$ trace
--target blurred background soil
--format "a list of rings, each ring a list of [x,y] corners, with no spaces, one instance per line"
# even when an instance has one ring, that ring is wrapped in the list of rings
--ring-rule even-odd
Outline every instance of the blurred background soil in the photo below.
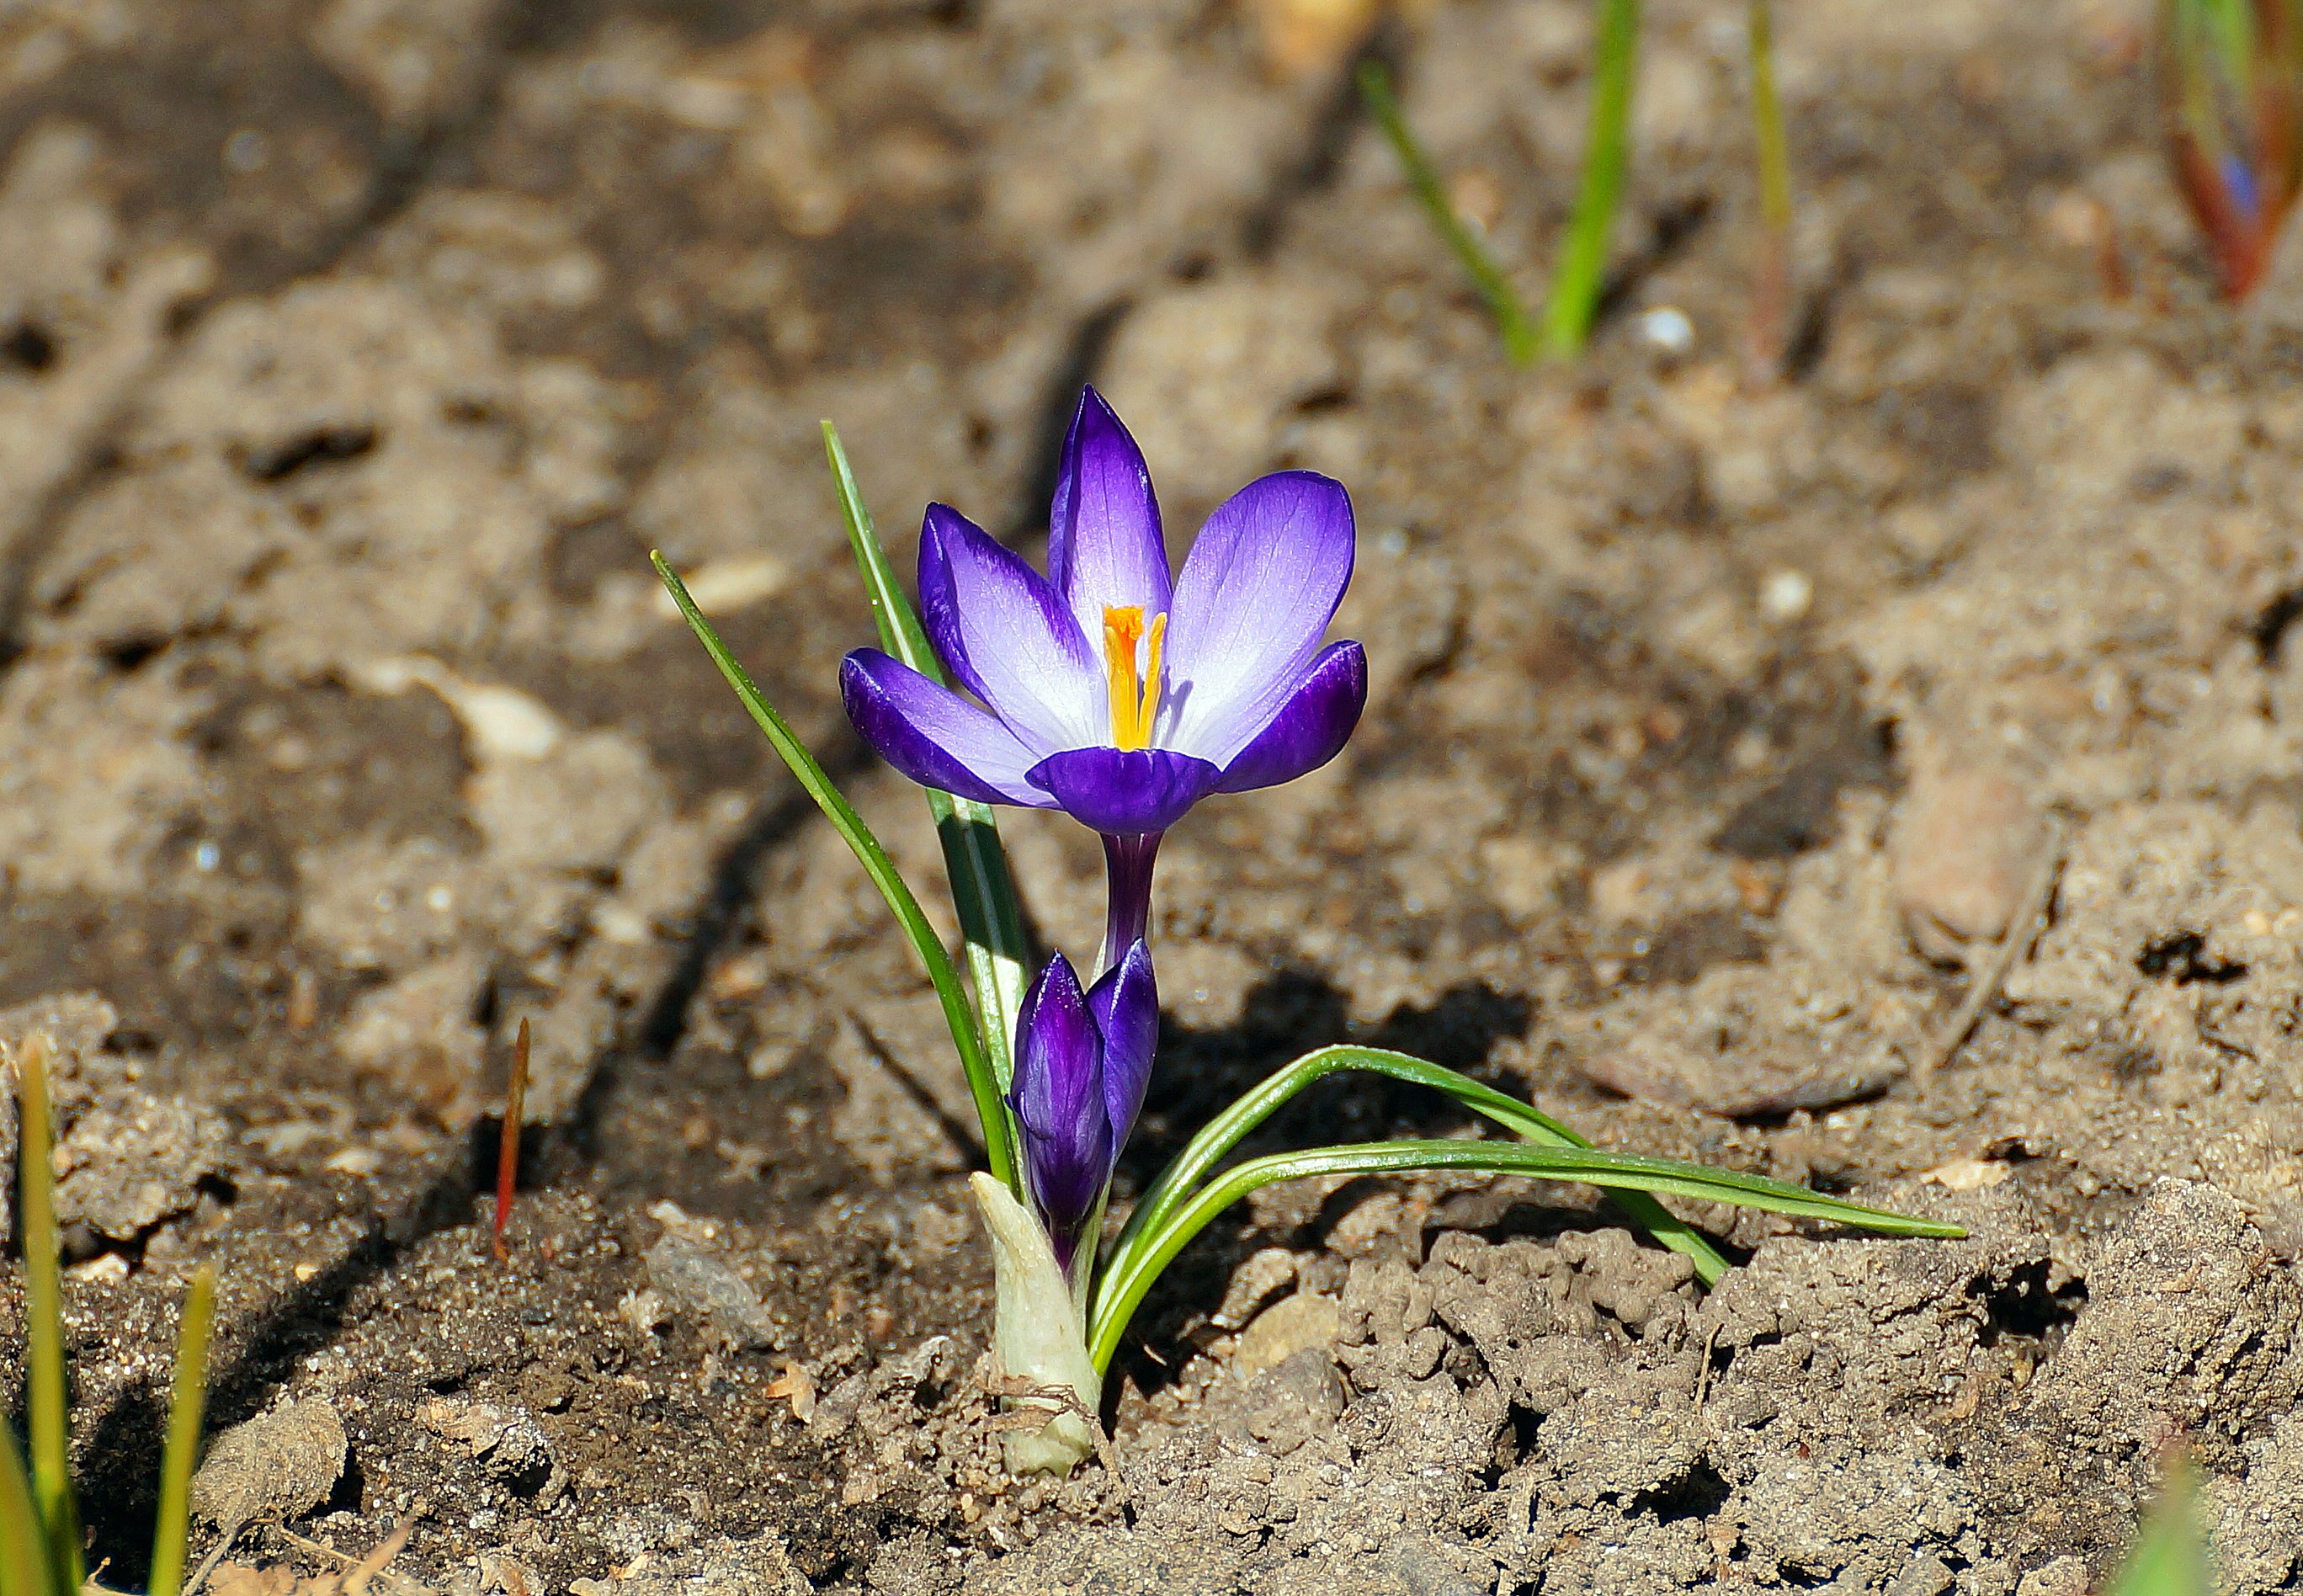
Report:
[[[2143,0],[1782,5],[1800,296],[1788,380],[1752,392],[1737,376],[1754,213],[1739,4],[1661,0],[1649,7],[1616,273],[1587,360],[1515,371],[1349,93],[1355,55],[1387,60],[1457,200],[1532,294],[1573,201],[1593,8],[1579,0],[1429,0],[1406,9],[1248,0],[15,0],[0,21],[0,1039],[58,1034],[80,1451],[107,1579],[139,1579],[166,1349],[190,1267],[223,1268],[214,1424],[308,1466],[286,1483],[208,1482],[254,1520],[217,1583],[267,1596],[413,1525],[391,1579],[469,1596],[760,1591],[1649,1592],[1711,1586],[2078,1596],[2113,1566],[2171,1443],[2194,1447],[2230,1590],[2302,1588],[2303,830],[2303,303],[2290,271],[2243,315],[2225,309],[2158,160]],[[863,878],[774,763],[645,569],[659,545],[915,875],[939,870],[917,795],[866,760],[838,716],[832,664],[869,630],[819,453],[829,416],[903,554],[930,497],[1033,550],[1062,425],[1084,379],[1105,389],[1147,450],[1176,547],[1232,487],[1282,465],[1339,476],[1360,514],[1360,571],[1338,630],[1369,645],[1371,707],[1345,757],[1282,792],[1211,803],[1168,841],[1159,913],[1164,1063],[1122,1185],[1135,1190],[1214,1104],[1288,1056],[1341,1037],[1408,1048],[1529,1094],[1610,1146],[1700,1158],[1961,1219],[1967,1244],[1877,1244],[1701,1213],[1750,1265],[1708,1298],[1576,1191],[1456,1180],[1273,1190],[1210,1232],[1146,1306],[1119,1365],[1117,1457],[1061,1487],[1006,1479],[978,1382],[990,1282],[961,1178],[975,1150],[936,1006]],[[1007,828],[1039,934],[1081,955],[1101,924],[1092,839],[1031,815]],[[486,1185],[512,1029],[536,1031],[527,1172],[507,1265],[488,1257]],[[1271,1143],[1462,1127],[1412,1094],[1334,1085],[1272,1126]],[[2046,904],[2049,925],[1956,1052],[1953,1015]],[[13,1391],[21,1305],[10,1271],[0,1346]]]

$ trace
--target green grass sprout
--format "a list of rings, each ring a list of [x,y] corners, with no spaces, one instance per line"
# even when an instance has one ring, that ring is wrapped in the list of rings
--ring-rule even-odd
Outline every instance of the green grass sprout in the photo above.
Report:
[[[1534,358],[1539,331],[1508,278],[1475,231],[1457,213],[1433,164],[1414,138],[1398,102],[1388,73],[1381,63],[1370,59],[1360,66],[1356,80],[1363,102],[1396,156],[1413,190],[1433,224],[1457,258],[1495,320],[1507,356],[1514,364],[1525,365]]]
[[[48,1037],[38,1032],[13,1051],[20,1107],[19,1170],[28,1319],[27,1373],[30,1466],[10,1432],[0,1424],[0,1596],[86,1596],[99,1590],[86,1575],[79,1508],[69,1474],[66,1374],[61,1324],[61,1276],[54,1204],[53,1125],[48,1075],[55,1051]],[[197,1462],[205,1405],[206,1365],[214,1315],[215,1273],[204,1265],[192,1278],[180,1323],[148,1596],[180,1596],[188,1543],[190,1484]]]
[[[1746,370],[1756,382],[1772,382],[1782,375],[1786,355],[1791,302],[1791,232],[1793,217],[1787,139],[1775,70],[1771,0],[1750,0],[1748,17],[1749,66],[1759,204],[1759,220],[1746,335]]]
[[[187,1558],[190,1482],[198,1464],[205,1405],[207,1358],[214,1316],[215,1279],[213,1269],[203,1267],[193,1276],[180,1323],[166,1445],[147,1596],[180,1596]]]
[[[48,1074],[54,1051],[48,1036],[35,1033],[17,1052],[21,1100],[19,1165],[28,1322],[27,1373],[31,1490],[54,1567],[68,1589],[77,1589],[86,1579],[78,1510],[70,1479],[66,1378],[62,1327],[58,1231],[54,1209],[53,1132]]]
[[[1638,0],[1603,0],[1595,52],[1589,130],[1576,204],[1561,248],[1546,308],[1541,349],[1547,359],[1567,361],[1580,354],[1587,340],[1605,284],[1609,249],[1628,163],[1630,119],[1640,13]]]
[[[2113,1596],[2211,1596],[2215,1588],[2198,1520],[2196,1482],[2189,1461],[2179,1452],[2170,1460],[2159,1499],[2147,1518],[2113,1591]]]

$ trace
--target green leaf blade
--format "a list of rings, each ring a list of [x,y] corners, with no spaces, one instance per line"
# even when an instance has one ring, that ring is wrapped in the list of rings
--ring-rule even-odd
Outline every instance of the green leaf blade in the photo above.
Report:
[[[1445,1093],[1464,1106],[1532,1142],[1560,1146],[1590,1147],[1592,1144],[1565,1125],[1520,1101],[1445,1067],[1388,1050],[1339,1044],[1305,1054],[1258,1084],[1206,1125],[1164,1170],[1143,1197],[1110,1251],[1105,1288],[1146,1231],[1161,1224],[1235,1148],[1284,1104],[1329,1075],[1349,1070],[1378,1074]],[[1729,1265],[1700,1233],[1644,1192],[1619,1191],[1612,1195],[1618,1205],[1662,1245],[1690,1257],[1705,1286],[1716,1283]]]
[[[1581,352],[1594,318],[1604,286],[1610,244],[1628,162],[1629,126],[1640,13],[1639,0],[1603,0],[1595,52],[1589,132],[1576,203],[1562,245],[1546,308],[1542,338],[1543,354],[1554,360],[1571,359]]]
[[[1527,365],[1536,351],[1538,330],[1507,276],[1480,238],[1455,210],[1437,169],[1409,128],[1387,70],[1372,59],[1362,64],[1356,80],[1362,101],[1399,161],[1411,187],[1435,229],[1454,253],[1495,320],[1507,356],[1515,364]]]
[[[966,993],[936,931],[882,846],[791,728],[767,701],[709,622],[661,553],[651,552],[651,562],[700,642],[781,759],[853,852],[886,901],[934,986],[966,1077],[993,1173],[1014,1191],[1021,1192],[1021,1178],[1008,1112],[982,1042]]]
[[[34,1499],[30,1479],[12,1433],[0,1423],[0,1596],[73,1596],[72,1588],[56,1576],[47,1562],[49,1547]]]
[[[995,1078],[1003,1095],[1012,1084],[1015,1027],[1029,978],[1028,954],[1019,902],[993,812],[988,806],[930,789],[926,798],[942,846],[981,1021],[981,1036]],[[852,468],[835,426],[827,419],[822,426],[842,518],[883,646],[891,656],[939,683],[949,685],[923,625],[899,583],[855,480]]]
[[[85,1578],[78,1506],[70,1478],[66,1367],[62,1322],[60,1251],[54,1205],[53,1133],[48,1075],[53,1049],[48,1036],[35,1033],[16,1054],[21,1108],[19,1157],[28,1328],[26,1350],[31,1491],[54,1570],[75,1592]]]
[[[193,1278],[181,1320],[148,1596],[180,1596],[187,1558],[190,1482],[198,1463],[205,1406],[207,1355],[214,1321],[215,1277],[212,1270],[203,1266]]]
[[[2212,1596],[2214,1587],[2197,1512],[2195,1483],[2189,1465],[2179,1458],[2170,1468],[2159,1500],[2141,1527],[2137,1542],[2114,1588],[2114,1596]]]
[[[1885,1235],[1951,1239],[1967,1234],[1961,1227],[1846,1202],[1769,1178],[1658,1159],[1576,1147],[1449,1139],[1398,1141],[1341,1145],[1253,1159],[1234,1167],[1204,1186],[1141,1239],[1123,1267],[1111,1269],[1090,1324],[1090,1348],[1099,1369],[1107,1369],[1131,1316],[1160,1272],[1217,1214],[1253,1191],[1277,1181],[1331,1175],[1405,1174],[1440,1170],[1464,1170],[1582,1183],[1607,1188],[1686,1197],[1849,1224]]]

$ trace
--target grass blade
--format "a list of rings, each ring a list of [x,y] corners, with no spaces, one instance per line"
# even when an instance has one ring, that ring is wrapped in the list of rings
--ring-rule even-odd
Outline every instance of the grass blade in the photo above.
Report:
[[[1771,0],[1750,0],[1747,32],[1759,215],[1746,337],[1747,367],[1758,381],[1771,382],[1782,375],[1787,344],[1790,302],[1790,238],[1792,217],[1787,140],[1775,73]]]
[[[1476,233],[1455,210],[1438,172],[1408,128],[1388,72],[1379,62],[1370,60],[1361,65],[1356,80],[1363,102],[1396,156],[1413,190],[1436,229],[1457,258],[1496,322],[1507,356],[1514,364],[1527,365],[1536,350],[1537,329],[1508,278]]]
[[[1639,21],[1639,0],[1604,0],[1595,52],[1590,126],[1577,200],[1562,247],[1546,308],[1542,351],[1552,359],[1569,359],[1579,354],[1587,338],[1603,287],[1615,217],[1623,188],[1628,153],[1628,128]]]
[[[213,1270],[204,1266],[193,1277],[181,1320],[151,1567],[148,1585],[148,1596],[180,1596],[186,1563],[190,1482],[198,1459],[206,1391],[206,1364],[213,1322],[215,1279]]]
[[[35,1034],[21,1045],[17,1057],[21,1102],[19,1160],[28,1324],[27,1373],[31,1488],[53,1566],[69,1590],[76,1591],[85,1578],[78,1512],[70,1478],[65,1360],[63,1338],[58,1236],[54,1207],[53,1132],[47,1078],[53,1046],[46,1034]]]
[[[2196,1488],[2189,1466],[2179,1455],[2170,1465],[2159,1500],[2147,1517],[2113,1592],[2115,1596],[2211,1596],[2214,1585],[2196,1509]]]
[[[993,811],[988,806],[930,789],[925,792],[945,857],[981,1020],[982,1039],[1002,1094],[1011,1085],[1014,1030],[1028,981],[1029,955],[1017,898]],[[946,676],[913,607],[898,583],[855,480],[848,457],[835,427],[828,419],[822,427],[849,543],[866,589],[882,646],[890,655],[940,683]]]
[[[851,849],[885,899],[921,960],[939,998],[970,1088],[993,1174],[1020,1195],[1021,1186],[1008,1112],[986,1055],[965,989],[934,929],[880,842],[789,725],[765,699],[695,604],[682,582],[660,553],[651,551],[651,562],[696,635],[780,756]]]
[[[72,1589],[55,1578],[46,1562],[47,1545],[34,1503],[30,1479],[12,1433],[0,1423],[0,1596],[72,1596]]]
[[[1161,1224],[1230,1153],[1286,1102],[1326,1077],[1346,1071],[1366,1071],[1438,1090],[1532,1143],[1588,1149],[1592,1144],[1571,1128],[1524,1102],[1439,1065],[1387,1050],[1339,1044],[1306,1054],[1264,1079],[1208,1123],[1164,1170],[1141,1200],[1111,1250],[1105,1286],[1144,1232]],[[1704,1286],[1714,1284],[1729,1265],[1701,1235],[1645,1193],[1624,1191],[1614,1194],[1618,1204],[1661,1244],[1691,1258]]]
[[[1464,1170],[1590,1184],[1609,1189],[1676,1195],[1844,1223],[1887,1235],[1955,1238],[1967,1233],[1960,1227],[1844,1202],[1772,1179],[1669,1161],[1573,1147],[1447,1139],[1407,1140],[1343,1145],[1253,1159],[1229,1169],[1172,1210],[1156,1228],[1145,1230],[1124,1262],[1111,1269],[1089,1325],[1090,1351],[1099,1371],[1106,1370],[1131,1317],[1160,1272],[1215,1216],[1249,1193],[1278,1181],[1319,1176],[1413,1173],[1436,1170]]]

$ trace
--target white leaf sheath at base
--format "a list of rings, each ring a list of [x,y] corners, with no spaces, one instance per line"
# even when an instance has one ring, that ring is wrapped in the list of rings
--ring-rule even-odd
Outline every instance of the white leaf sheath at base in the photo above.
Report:
[[[996,1298],[994,1347],[1003,1372],[1012,1382],[1070,1390],[1088,1415],[1099,1411],[1101,1381],[1089,1355],[1079,1308],[1041,1224],[998,1180],[980,1171],[970,1179],[993,1246]],[[1094,1422],[1066,1408],[1056,1412],[1043,1429],[1013,1431],[1005,1437],[1005,1460],[1009,1472],[1065,1474],[1097,1450]],[[1026,1398],[1008,1399],[1010,1408],[1028,1409],[1036,1405]]]

